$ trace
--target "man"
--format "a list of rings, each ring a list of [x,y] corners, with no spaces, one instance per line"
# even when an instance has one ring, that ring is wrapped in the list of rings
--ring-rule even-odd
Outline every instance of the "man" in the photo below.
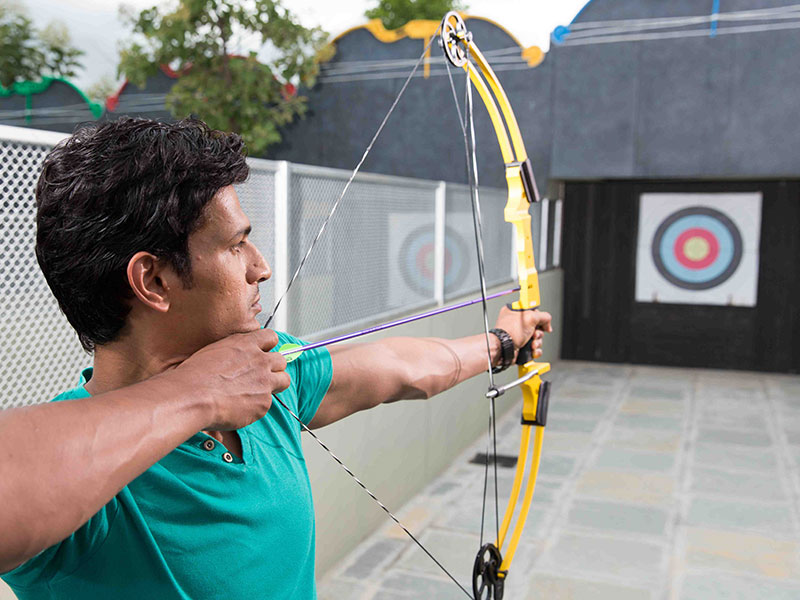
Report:
[[[271,598],[314,599],[314,525],[310,486],[301,448],[299,425],[284,407],[271,401],[274,394],[309,427],[320,427],[387,401],[430,397],[486,369],[486,345],[482,334],[456,340],[391,338],[372,343],[309,351],[289,364],[276,352],[262,352],[263,360],[253,360],[252,352],[299,341],[283,332],[258,331],[258,284],[271,276],[268,264],[249,240],[250,224],[232,186],[245,180],[248,173],[240,137],[213,131],[196,119],[170,125],[138,119],[125,119],[80,131],[47,156],[37,189],[37,256],[46,279],[85,349],[94,352],[94,368],[84,371],[82,385],[59,396],[51,406],[66,406],[43,431],[13,415],[5,420],[4,429],[25,431],[13,437],[22,450],[5,449],[17,463],[4,481],[0,571],[20,598]],[[534,336],[535,354],[541,354],[541,329],[550,330],[550,315],[536,311],[514,312],[503,309],[496,324],[500,332],[491,338],[494,363],[503,361],[500,337],[508,337],[516,350]],[[201,362],[242,387],[241,394],[220,395],[213,385],[191,382],[173,376]],[[26,477],[46,472],[61,499],[57,505],[45,486],[26,483]],[[240,370],[257,371],[257,384],[243,382]],[[243,346],[241,363],[228,356],[237,343]],[[52,464],[44,470],[36,463],[43,458]],[[163,380],[172,371],[172,390]]]

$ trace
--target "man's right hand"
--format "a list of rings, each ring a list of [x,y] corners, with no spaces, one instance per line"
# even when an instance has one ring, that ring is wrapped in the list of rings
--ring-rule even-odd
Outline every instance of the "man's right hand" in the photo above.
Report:
[[[279,352],[268,352],[279,342],[274,330],[260,329],[249,333],[235,334],[202,348],[174,369],[173,374],[181,374],[181,379],[209,401],[209,423],[202,429],[215,430],[232,430],[241,428],[263,417],[271,407],[273,393],[282,391],[289,387],[291,380],[286,370],[286,360]]]

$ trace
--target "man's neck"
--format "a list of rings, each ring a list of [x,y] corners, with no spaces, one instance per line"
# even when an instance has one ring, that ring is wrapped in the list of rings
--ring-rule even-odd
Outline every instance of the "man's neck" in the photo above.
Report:
[[[184,360],[187,356],[164,357],[156,355],[150,350],[129,342],[114,342],[95,348],[92,377],[86,385],[87,391],[94,395],[137,383],[162,372]]]

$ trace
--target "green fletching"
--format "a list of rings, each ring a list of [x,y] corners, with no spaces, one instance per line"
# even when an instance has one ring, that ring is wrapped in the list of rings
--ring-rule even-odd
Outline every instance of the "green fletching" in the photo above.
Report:
[[[304,347],[298,344],[290,343],[286,343],[279,348],[279,352],[283,353],[287,351],[297,349]],[[300,357],[303,351],[298,351],[284,356],[288,364],[289,363]]]

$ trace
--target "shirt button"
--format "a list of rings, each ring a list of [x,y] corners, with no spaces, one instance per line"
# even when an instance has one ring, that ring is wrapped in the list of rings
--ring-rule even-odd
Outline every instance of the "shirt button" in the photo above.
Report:
[[[210,451],[214,449],[215,447],[215,443],[213,440],[209,439],[203,443],[204,450]]]
[[[233,461],[233,457],[229,452],[225,452],[222,456],[223,460],[228,463],[234,462]]]

